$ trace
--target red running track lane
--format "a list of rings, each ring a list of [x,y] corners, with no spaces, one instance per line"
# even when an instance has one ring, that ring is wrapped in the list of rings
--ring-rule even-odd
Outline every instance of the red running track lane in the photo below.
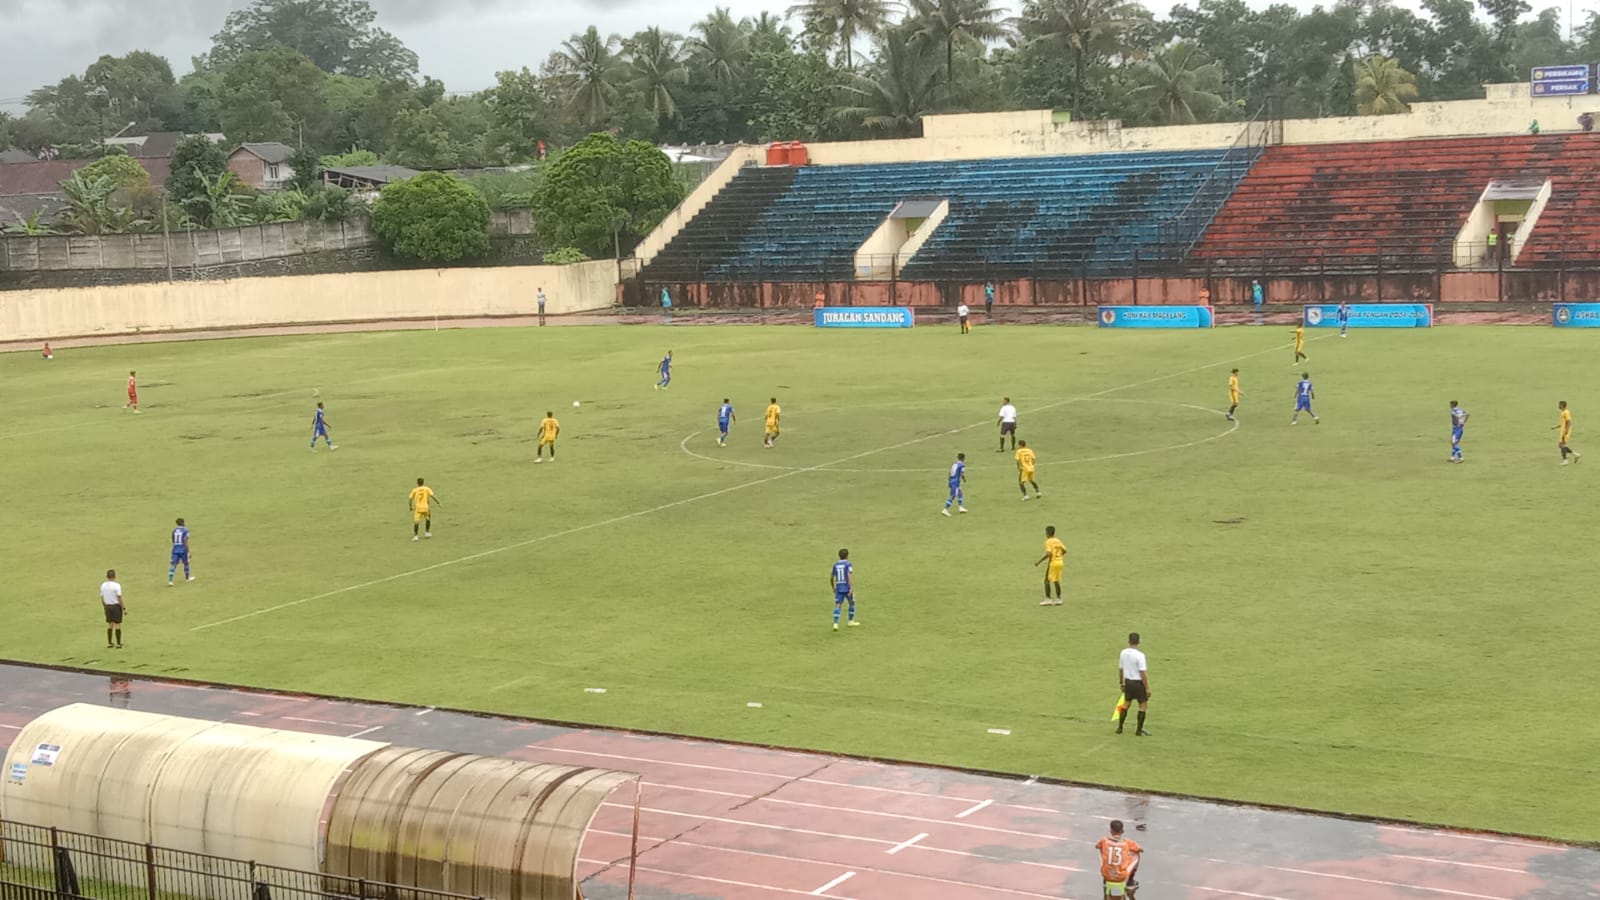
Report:
[[[0,747],[37,713],[70,702],[95,702],[224,721],[635,772],[644,778],[636,893],[647,900],[774,900],[807,896],[844,900],[1093,900],[1100,895],[1093,846],[1110,818],[1122,818],[1149,852],[1140,876],[1146,898],[1256,898],[1260,900],[1452,900],[1547,900],[1600,897],[1600,851],[1523,839],[1360,822],[1256,808],[1046,784],[924,767],[879,764],[830,756],[456,713],[0,664]],[[620,797],[602,809],[583,846],[581,873],[589,900],[624,898],[633,807]]]

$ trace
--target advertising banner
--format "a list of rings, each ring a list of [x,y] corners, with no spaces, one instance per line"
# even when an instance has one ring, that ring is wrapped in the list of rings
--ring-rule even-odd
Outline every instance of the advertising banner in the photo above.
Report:
[[[904,307],[819,307],[814,309],[814,326],[819,327],[846,328],[912,328],[914,319],[912,308]]]
[[[1424,328],[1432,326],[1432,304],[1385,303],[1381,304],[1348,304],[1350,328]],[[1303,324],[1307,327],[1320,327],[1333,328],[1340,327],[1337,304],[1305,305],[1303,311]]]
[[[1098,325],[1103,328],[1209,328],[1215,326],[1212,308],[1208,306],[1099,306],[1098,311]]]
[[[1552,309],[1552,324],[1556,327],[1600,327],[1600,303],[1569,303],[1555,304]]]

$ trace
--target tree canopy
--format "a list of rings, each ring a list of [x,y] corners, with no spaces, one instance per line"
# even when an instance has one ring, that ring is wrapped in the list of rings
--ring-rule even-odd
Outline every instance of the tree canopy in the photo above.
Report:
[[[466,183],[441,173],[429,172],[407,180],[387,185],[380,194],[372,210],[373,230],[384,249],[398,257],[429,262],[450,262],[483,257],[489,250],[488,228],[490,209],[482,195]]]
[[[624,253],[630,250],[680,202],[684,193],[667,157],[651,144],[641,141],[620,141],[610,134],[596,133],[566,151],[547,168],[534,196],[534,207],[544,240],[557,246],[572,247],[592,257],[611,256],[618,245]]]

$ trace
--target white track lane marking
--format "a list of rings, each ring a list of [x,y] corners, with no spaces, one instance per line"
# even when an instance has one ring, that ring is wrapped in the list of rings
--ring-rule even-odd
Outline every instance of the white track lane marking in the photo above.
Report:
[[[818,888],[810,892],[813,895],[824,895],[832,889],[842,884],[857,875],[855,871],[847,871]]]
[[[963,432],[988,424],[991,420],[986,418],[980,422],[917,437],[882,447],[864,451],[817,465],[793,470],[703,493],[671,502],[485,550],[375,579],[199,625],[189,629],[190,634],[411,577],[631,520],[815,471],[825,470],[867,457]],[[1038,412],[1215,368],[1239,361],[1282,351],[1282,344],[1272,348],[1147,379],[1043,405],[1029,412]]]

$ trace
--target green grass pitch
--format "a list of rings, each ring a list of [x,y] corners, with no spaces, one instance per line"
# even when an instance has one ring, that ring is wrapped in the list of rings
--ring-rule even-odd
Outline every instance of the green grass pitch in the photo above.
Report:
[[[832,332],[798,328],[608,327],[393,333],[226,340],[61,351],[52,363],[23,352],[0,357],[5,416],[0,432],[8,499],[0,656],[695,734],[1578,839],[1600,839],[1584,786],[1600,776],[1594,543],[1600,524],[1589,463],[1558,466],[1555,401],[1572,402],[1580,451],[1600,429],[1600,360],[1583,332],[1501,327],[1359,332],[1309,345],[1321,425],[1288,426],[1295,367],[1284,327],[1136,333],[1075,328],[935,326],[904,332]],[[1152,660],[1151,739],[1111,734],[1116,654],[1136,628]],[[996,453],[995,412],[1006,394],[1022,408],[1021,433],[1039,452],[1044,501],[1020,503],[1011,455]],[[862,627],[833,633],[827,571],[840,546],[856,561]],[[95,589],[105,568],[116,567],[128,591],[127,650],[104,651]],[[1069,547],[1066,606],[1040,609],[1042,528],[1056,524]],[[193,528],[196,582],[166,587],[167,532],[178,515]],[[439,492],[434,540],[412,543],[405,494],[419,475]],[[942,518],[945,470],[958,450],[969,454],[968,516]],[[558,463],[533,465],[532,430],[547,409],[563,421]],[[1470,410],[1465,466],[1448,465],[1447,401]],[[316,398],[325,400],[339,451],[308,452],[309,421]],[[780,446],[761,449],[761,410],[773,394],[786,410]],[[729,447],[715,447],[714,409],[728,395],[740,414]],[[1233,365],[1246,390],[1237,431],[1220,415]],[[654,363],[670,347],[678,359],[671,391],[652,391]],[[127,370],[139,369],[144,413],[121,410]]]

